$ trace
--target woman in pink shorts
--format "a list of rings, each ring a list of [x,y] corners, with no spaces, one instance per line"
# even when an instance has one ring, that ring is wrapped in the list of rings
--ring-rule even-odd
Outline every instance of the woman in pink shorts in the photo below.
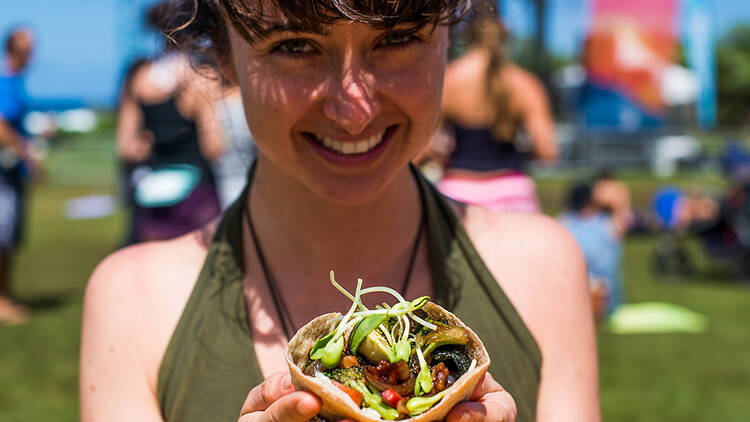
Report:
[[[459,201],[504,211],[540,212],[533,180],[525,172],[528,160],[553,161],[558,157],[554,123],[549,108],[549,101],[542,85],[533,75],[512,63],[507,56],[503,45],[507,34],[496,13],[486,12],[470,22],[466,30],[467,52],[448,66],[446,70],[443,99],[443,121],[452,131],[454,141],[450,152],[443,177],[438,186],[443,194]]]

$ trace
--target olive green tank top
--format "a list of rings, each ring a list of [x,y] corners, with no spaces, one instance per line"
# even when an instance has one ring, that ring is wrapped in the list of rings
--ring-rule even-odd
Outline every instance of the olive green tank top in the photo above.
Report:
[[[255,355],[243,289],[241,226],[244,207],[243,195],[225,214],[219,225],[196,283],[164,355],[158,375],[157,395],[163,418],[167,421],[192,422],[235,422],[249,390],[264,379]],[[491,358],[490,374],[515,398],[518,410],[517,422],[531,422],[535,419],[541,363],[541,351],[519,315],[477,253],[457,217],[435,188],[415,171],[421,189],[429,248],[429,257],[436,303],[450,310],[475,331],[483,341]]]

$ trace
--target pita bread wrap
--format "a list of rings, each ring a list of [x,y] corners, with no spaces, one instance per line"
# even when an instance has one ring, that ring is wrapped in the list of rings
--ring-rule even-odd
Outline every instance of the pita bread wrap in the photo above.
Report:
[[[287,361],[294,386],[298,390],[310,391],[322,400],[322,408],[319,416],[329,421],[337,421],[341,419],[349,419],[362,422],[383,421],[373,409],[362,409],[345,393],[340,390],[324,375],[320,374],[314,377],[305,375],[303,371],[316,340],[325,336],[334,330],[337,324],[335,318],[340,317],[340,313],[329,313],[316,318],[300,329],[290,341],[287,350]],[[479,380],[490,364],[490,358],[482,342],[477,335],[454,315],[436,304],[429,302],[422,308],[433,320],[445,319],[450,326],[458,326],[465,329],[468,337],[468,343],[465,347],[467,356],[476,360],[476,365],[458,378],[439,402],[423,413],[403,420],[417,422],[442,421],[449,412],[456,404],[469,398]]]

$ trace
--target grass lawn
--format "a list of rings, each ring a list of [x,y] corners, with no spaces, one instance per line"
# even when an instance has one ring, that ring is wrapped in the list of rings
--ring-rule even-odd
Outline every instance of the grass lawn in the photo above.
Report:
[[[87,277],[97,263],[117,246],[122,230],[122,214],[91,220],[67,220],[62,206],[67,199],[86,195],[115,193],[111,140],[106,136],[92,136],[75,140],[52,151],[48,160],[46,180],[34,188],[27,241],[17,260],[16,277],[18,294],[33,310],[32,320],[26,325],[15,327],[0,326],[0,421],[7,422],[40,420],[77,421],[77,368],[82,295]],[[685,306],[706,316],[710,324],[704,334],[613,335],[600,326],[599,335],[602,410],[605,421],[673,421],[696,420],[750,421],[750,323],[750,283],[735,280],[723,267],[706,259],[696,244],[691,249],[699,271],[690,279],[658,278],[647,265],[654,245],[654,238],[642,236],[628,239],[625,250],[626,291],[629,301],[665,301]],[[545,210],[558,210],[570,181],[548,179],[539,183]],[[633,191],[635,207],[646,207],[650,195],[661,182],[635,175],[625,179]],[[670,181],[687,187],[717,186],[718,179],[703,174],[693,177],[684,176]]]

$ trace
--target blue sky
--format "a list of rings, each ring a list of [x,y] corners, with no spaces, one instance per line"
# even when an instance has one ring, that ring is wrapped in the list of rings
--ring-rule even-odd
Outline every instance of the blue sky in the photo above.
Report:
[[[141,27],[140,9],[154,0],[0,0],[0,33],[4,34],[11,24],[28,23],[37,31],[38,51],[29,74],[28,89],[31,96],[37,99],[80,99],[89,104],[110,105],[114,100],[126,57],[135,53],[156,51],[158,40],[144,33]],[[550,27],[548,31],[547,43],[554,52],[566,55],[574,55],[586,30],[590,0],[548,0]],[[737,23],[750,22],[750,3],[746,0],[710,0],[714,6],[718,33],[722,34]],[[516,36],[526,37],[534,31],[534,11],[529,6],[529,0],[503,0],[502,9],[507,23]]]

